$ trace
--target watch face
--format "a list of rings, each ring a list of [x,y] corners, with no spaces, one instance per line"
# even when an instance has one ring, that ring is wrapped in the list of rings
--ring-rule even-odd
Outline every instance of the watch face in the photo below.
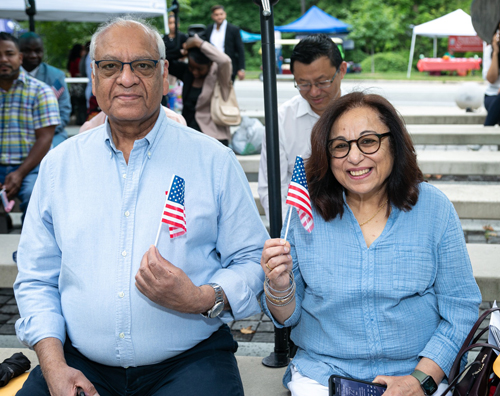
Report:
[[[224,307],[224,303],[222,302],[218,302],[220,303],[216,303],[214,307],[211,309],[210,314],[210,318],[214,318],[218,316],[222,311]]]
[[[426,395],[431,395],[436,391],[438,387],[432,377],[428,376],[421,384],[422,387]]]

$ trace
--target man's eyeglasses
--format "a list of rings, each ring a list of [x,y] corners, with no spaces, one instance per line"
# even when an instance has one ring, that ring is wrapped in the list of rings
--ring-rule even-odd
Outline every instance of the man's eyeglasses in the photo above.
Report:
[[[117,60],[104,60],[94,61],[97,67],[98,73],[104,77],[109,78],[116,77],[122,72],[124,65],[129,65],[133,73],[140,77],[151,77],[154,73],[159,60],[142,59],[129,62],[124,62]]]
[[[329,140],[327,145],[330,155],[334,158],[340,159],[346,157],[349,153],[351,148],[351,144],[355,142],[360,151],[364,154],[372,154],[376,153],[379,149],[381,145],[381,141],[383,137],[389,136],[391,132],[380,134],[372,133],[364,135],[356,139],[348,141],[343,138],[337,138]]]
[[[303,93],[304,93],[308,92],[311,88],[313,84],[317,89],[326,89],[330,87],[340,69],[337,69],[337,70],[333,76],[330,80],[326,80],[313,83],[314,84],[308,83],[299,84],[295,81],[294,80],[294,85],[296,89]]]

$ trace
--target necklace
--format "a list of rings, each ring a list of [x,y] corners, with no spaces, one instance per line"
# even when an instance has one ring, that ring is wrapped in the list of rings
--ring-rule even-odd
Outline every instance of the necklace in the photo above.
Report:
[[[388,201],[387,200],[381,204],[375,214],[370,218],[364,222],[359,224],[360,227],[366,224],[375,218],[377,215],[381,210],[386,205]]]

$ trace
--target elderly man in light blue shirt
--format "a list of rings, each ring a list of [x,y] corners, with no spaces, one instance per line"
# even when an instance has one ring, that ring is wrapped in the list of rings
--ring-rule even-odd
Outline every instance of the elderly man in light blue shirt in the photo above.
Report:
[[[18,252],[19,275],[14,286],[21,317],[16,324],[17,338],[37,352],[40,364],[30,376],[19,395],[48,395],[44,382],[51,395],[87,394],[190,395],[242,395],[243,391],[234,356],[236,345],[225,323],[260,312],[257,298],[262,291],[263,273],[259,264],[261,251],[267,235],[258,214],[246,178],[233,153],[212,138],[169,120],[160,109],[161,97],[168,92],[167,71],[162,38],[152,28],[129,18],[121,18],[101,27],[93,37],[90,53],[93,63],[92,84],[101,108],[108,116],[106,124],[71,139],[49,153],[43,163],[28,212]],[[165,204],[165,195],[174,174],[185,179],[186,234],[171,239],[167,224],[161,226],[157,246],[153,246]]]

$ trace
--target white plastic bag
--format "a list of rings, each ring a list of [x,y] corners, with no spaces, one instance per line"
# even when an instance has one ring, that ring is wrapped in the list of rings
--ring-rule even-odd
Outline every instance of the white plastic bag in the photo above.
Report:
[[[233,135],[231,145],[234,152],[241,155],[259,154],[261,151],[263,137],[265,132],[265,128],[261,122],[257,119],[243,116],[240,126]]]

